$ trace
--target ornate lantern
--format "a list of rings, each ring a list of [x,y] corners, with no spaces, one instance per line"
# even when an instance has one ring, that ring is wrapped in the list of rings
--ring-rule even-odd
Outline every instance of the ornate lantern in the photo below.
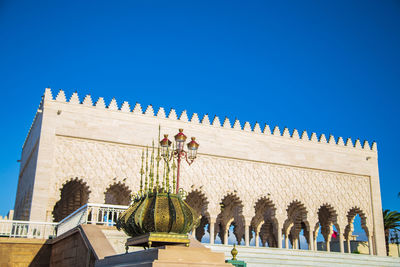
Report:
[[[179,129],[179,133],[176,135],[175,136],[176,148],[178,151],[178,153],[182,152],[184,148],[184,144],[185,144],[187,138],[186,135],[183,134],[183,129]]]
[[[169,154],[169,149],[172,143],[168,138],[168,134],[165,134],[163,139],[160,141],[161,151],[161,156],[166,157],[168,158]]]
[[[190,160],[194,160],[196,158],[197,152],[199,145],[195,140],[195,137],[191,137],[191,141],[187,144],[188,152],[188,157]]]

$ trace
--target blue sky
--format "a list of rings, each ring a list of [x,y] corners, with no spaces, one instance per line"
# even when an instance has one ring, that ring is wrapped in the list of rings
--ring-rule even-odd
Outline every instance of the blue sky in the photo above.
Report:
[[[0,137],[2,148],[0,155],[0,214],[4,215],[14,205],[21,148],[45,87],[67,90],[68,95],[77,90],[80,95],[90,94],[95,98],[102,96],[108,101],[115,96],[119,103],[126,100],[133,104],[139,101],[144,107],[149,104],[193,112],[248,121],[307,131],[378,142],[380,172],[383,207],[398,210],[400,201],[396,194],[400,191],[397,165],[400,161],[399,129],[400,39],[400,1],[111,1],[19,1],[1,0],[0,5],[0,54],[1,126]]]

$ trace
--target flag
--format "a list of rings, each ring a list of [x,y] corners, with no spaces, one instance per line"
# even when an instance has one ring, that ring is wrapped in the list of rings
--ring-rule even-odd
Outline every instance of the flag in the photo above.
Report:
[[[337,234],[338,234],[334,229],[333,231],[332,238],[337,238]]]

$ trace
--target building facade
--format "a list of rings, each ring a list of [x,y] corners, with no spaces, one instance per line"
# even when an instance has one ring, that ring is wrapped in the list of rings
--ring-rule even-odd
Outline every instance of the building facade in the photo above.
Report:
[[[385,248],[378,166],[377,145],[350,139],[337,138],[294,130],[274,128],[246,122],[242,124],[237,120],[231,124],[228,119],[210,118],[206,114],[202,119],[195,113],[189,116],[185,110],[178,116],[173,108],[168,113],[162,108],[156,111],[150,106],[143,110],[139,103],[132,107],[125,101],[119,106],[114,98],[107,106],[101,97],[94,103],[89,95],[81,99],[76,92],[68,99],[61,89],[55,97],[50,89],[46,89],[22,150],[20,172],[15,207],[14,219],[37,221],[58,221],[88,202],[127,205],[131,194],[139,191],[141,154],[144,147],[153,141],[157,142],[159,125],[163,134],[175,135],[178,129],[182,128],[188,137],[195,136],[200,144],[197,160],[189,167],[183,163],[181,173],[181,187],[188,193],[187,202],[201,214],[200,226],[192,233],[200,240],[208,231],[211,244],[218,238],[223,244],[228,242],[229,227],[233,225],[236,240],[248,245],[252,237],[271,247],[297,247],[300,233],[306,237],[308,249],[315,250],[317,246],[316,238],[319,229],[329,245],[333,226],[339,234],[342,253],[353,230],[353,221],[357,213],[361,218],[361,224],[368,238],[370,254],[385,255]]]

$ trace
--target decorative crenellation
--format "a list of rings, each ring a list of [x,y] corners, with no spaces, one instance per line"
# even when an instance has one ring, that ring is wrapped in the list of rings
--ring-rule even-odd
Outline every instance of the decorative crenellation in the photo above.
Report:
[[[53,98],[52,93],[50,89],[51,88],[46,88],[44,96],[42,96],[42,98],[34,117],[32,122],[29,128],[28,133],[26,137],[22,146],[22,149],[24,149],[31,132],[39,115],[42,111],[43,103],[45,99],[51,99]],[[65,95],[64,96],[65,98]]]
[[[310,138],[306,130],[300,134],[296,128],[292,131],[285,127],[282,132],[277,125],[275,126],[272,131],[269,125],[266,123],[262,131],[259,122],[256,122],[253,126],[247,121],[243,124],[236,118],[233,125],[227,117],[224,118],[222,125],[219,116],[215,116],[210,124],[209,114],[205,114],[201,120],[196,112],[189,117],[186,110],[183,111],[180,116],[177,115],[175,110],[171,109],[167,116],[163,107],[160,107],[157,112],[155,112],[152,105],[148,105],[144,112],[140,104],[136,103],[133,110],[127,101],[123,102],[120,107],[114,97],[107,107],[102,96],[93,104],[90,94],[85,97],[81,103],[77,92],[74,92],[68,102],[64,90],[60,90],[54,99],[50,88],[46,88],[43,99],[53,101],[96,107],[96,108],[113,110],[127,113],[132,112],[133,114],[172,120],[177,120],[207,126],[252,132],[259,134],[269,135],[282,137],[293,140],[298,140],[333,145],[358,149],[377,151],[377,143],[373,142],[371,147],[366,139],[363,143],[357,138],[353,144],[352,138],[347,138],[345,143],[342,137],[335,138],[332,134],[327,138],[324,134],[318,135],[314,132],[311,133]]]

